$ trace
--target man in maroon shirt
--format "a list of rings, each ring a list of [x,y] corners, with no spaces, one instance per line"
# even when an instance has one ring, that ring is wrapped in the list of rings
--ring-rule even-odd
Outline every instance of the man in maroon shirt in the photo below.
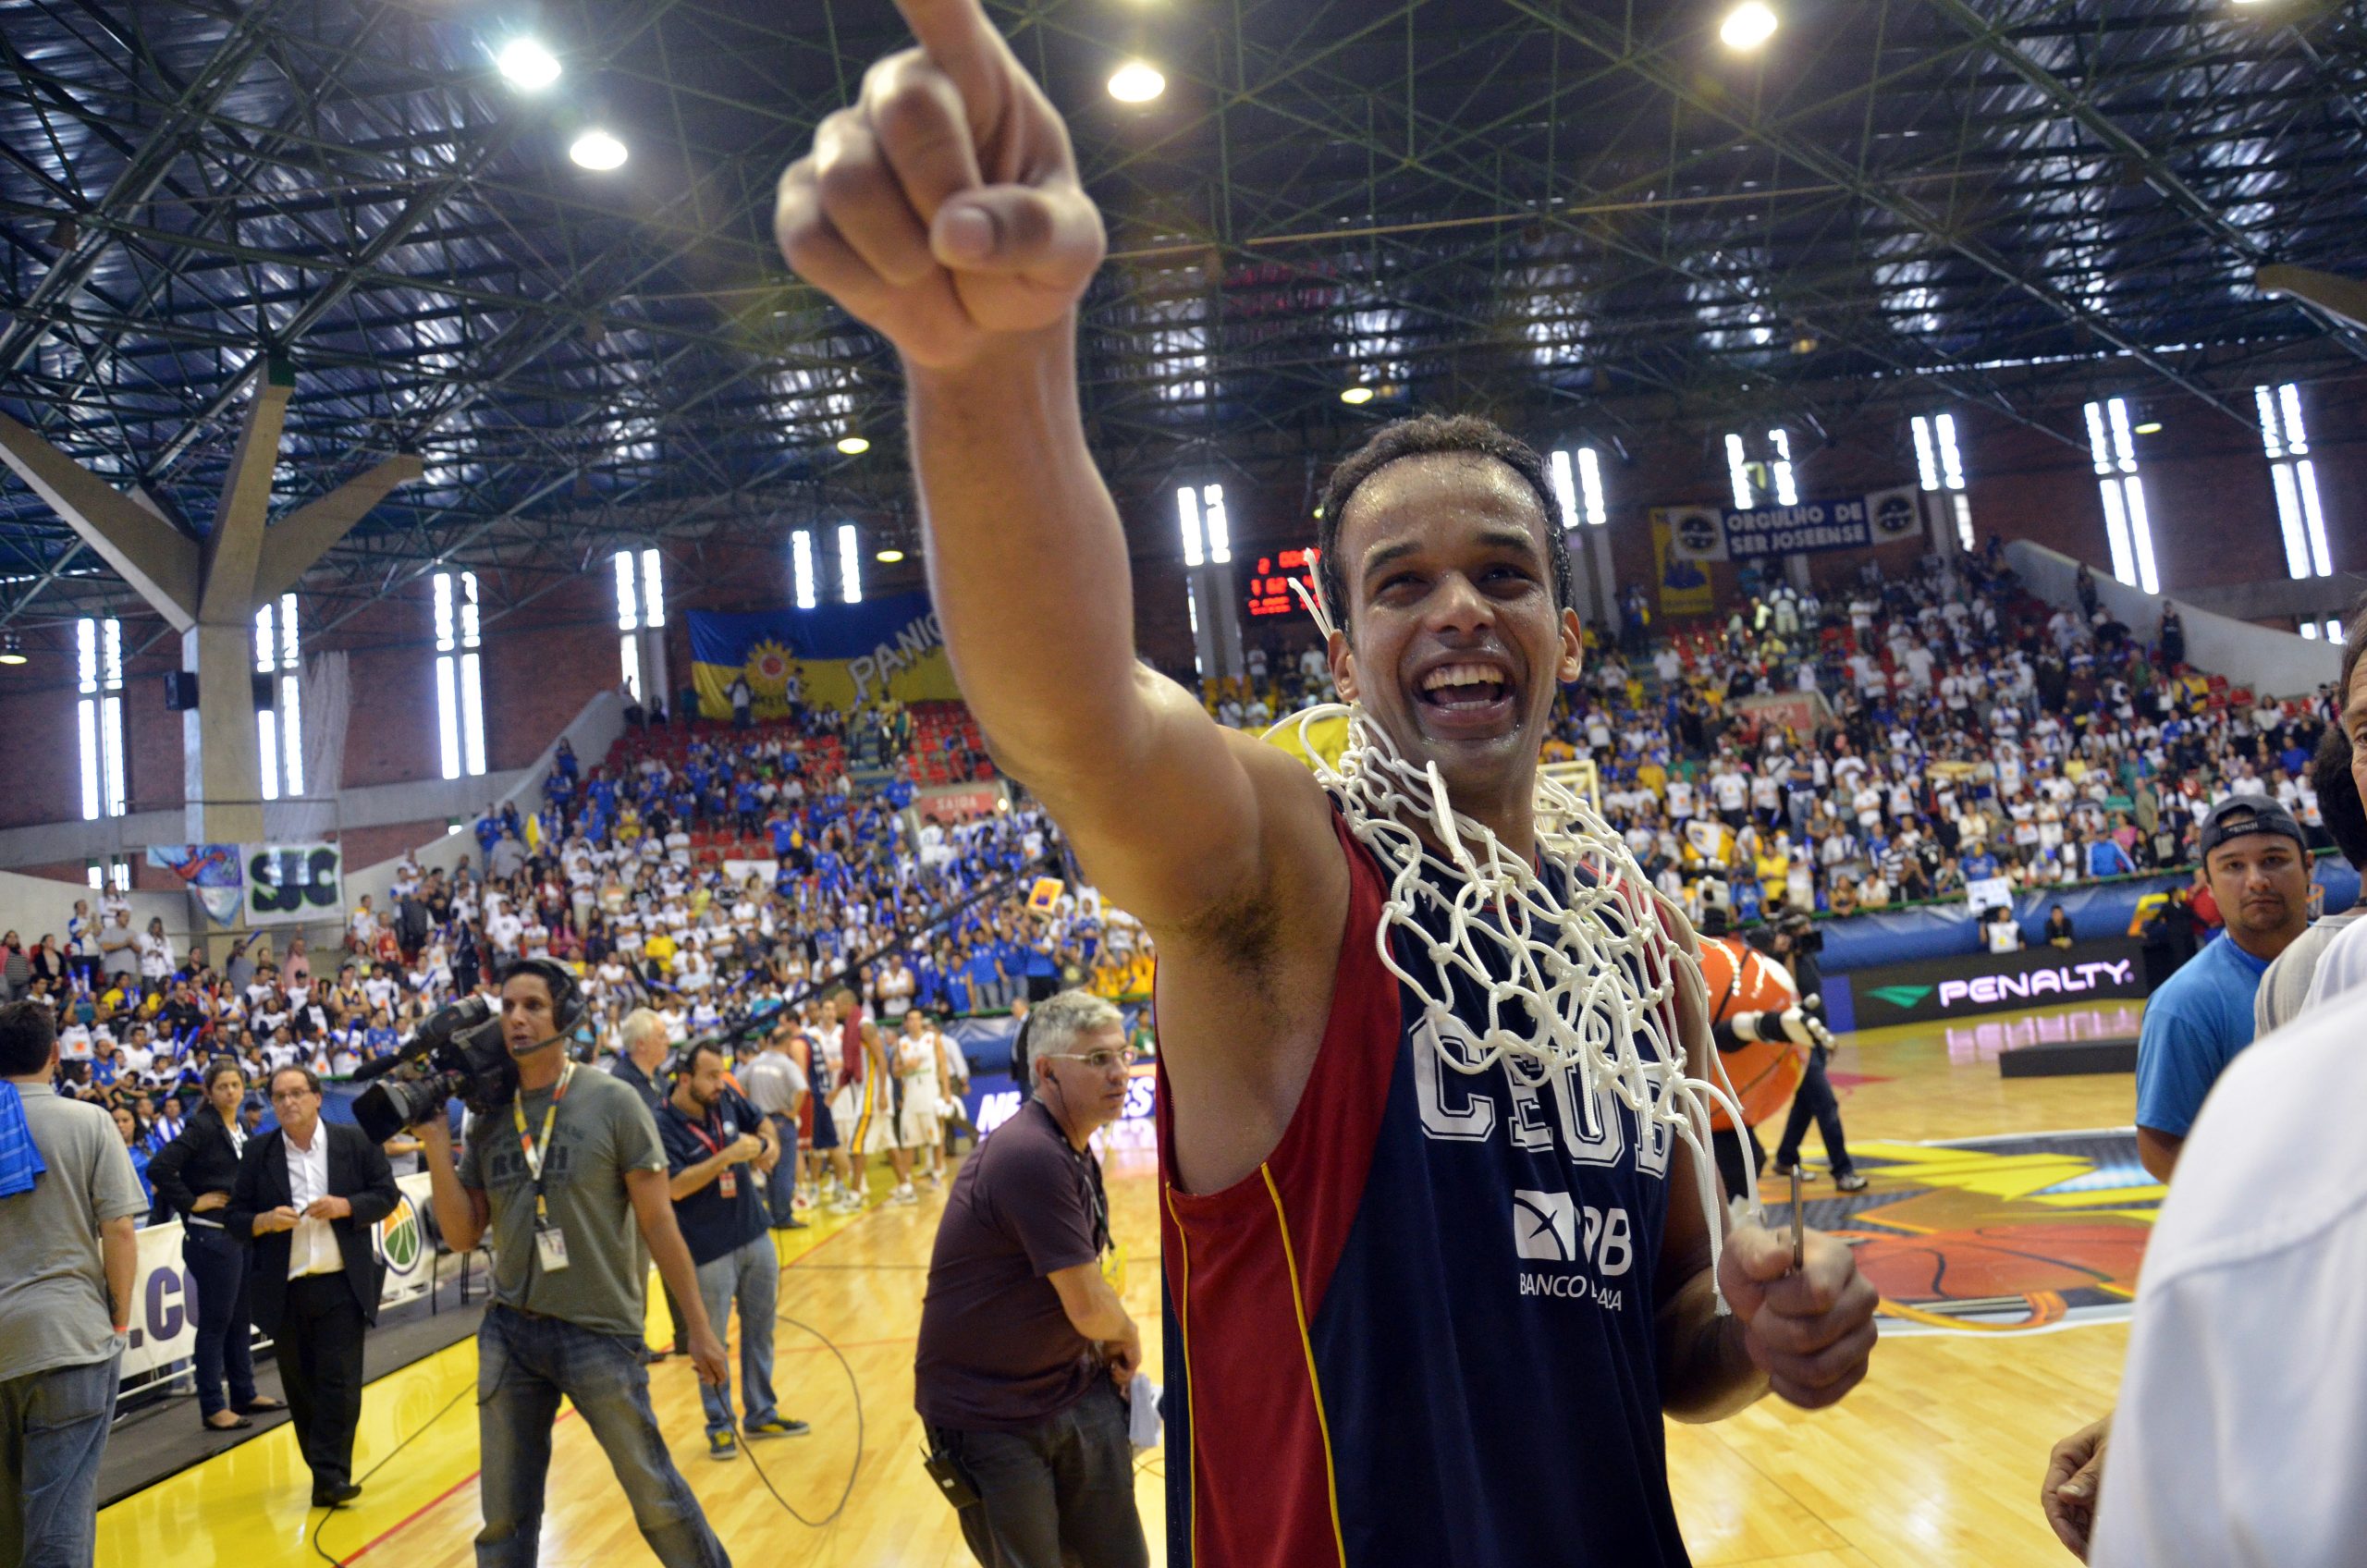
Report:
[[[964,1537],[976,1559],[991,1568],[1147,1568],[1147,1550],[1134,1501],[1124,1390],[1141,1359],[1140,1331],[1099,1268],[1110,1245],[1101,1170],[1086,1146],[1090,1133],[1120,1117],[1131,1058],[1118,1009],[1085,991],[1068,991],[1036,1007],[1015,1050],[1014,1072],[1034,1090],[1016,1114],[982,1143],[956,1176],[935,1243],[915,1360],[915,1402],[935,1452],[949,1461],[980,1500],[961,1511]]]

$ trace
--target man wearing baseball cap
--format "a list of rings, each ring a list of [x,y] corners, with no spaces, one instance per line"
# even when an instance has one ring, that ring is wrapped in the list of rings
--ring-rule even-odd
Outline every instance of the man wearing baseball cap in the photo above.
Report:
[[[2304,832],[2294,817],[2273,799],[2237,794],[2213,809],[2198,833],[2204,879],[2225,920],[2225,938],[2211,941],[2148,999],[2139,1046],[2137,1124],[2140,1159],[2156,1179],[2168,1180],[2189,1128],[2219,1072],[2254,1038],[2253,1002],[2263,973],[2308,925],[2309,860]]]

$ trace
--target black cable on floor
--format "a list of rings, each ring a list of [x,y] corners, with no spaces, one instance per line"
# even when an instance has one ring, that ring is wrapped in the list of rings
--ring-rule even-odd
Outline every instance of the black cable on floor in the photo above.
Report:
[[[783,1498],[754,1457],[753,1443],[742,1443],[766,1488],[783,1510],[803,1525],[817,1530],[829,1525],[843,1513],[859,1475],[865,1449],[865,1427],[859,1381],[842,1353],[828,1336],[805,1322],[777,1313],[777,1321],[784,1322],[815,1337],[837,1360],[847,1376],[854,1406],[856,1430],[854,1458],[840,1497],[832,1508],[818,1520],[809,1519]]]
[[[474,1378],[469,1382],[423,1423],[399,1441],[361,1476],[360,1480],[366,1482],[403,1450],[458,1405],[461,1399],[474,1392]],[[321,1506],[322,1519],[312,1528],[311,1540],[314,1552],[334,1568],[344,1568],[343,1560],[330,1555],[321,1544],[321,1530],[335,1511],[334,1505]]]
[[[859,1475],[865,1450],[865,1423],[859,1380],[840,1350],[822,1332],[809,1324],[779,1313],[776,1318],[815,1337],[834,1357],[846,1374],[854,1408],[856,1428],[854,1459],[840,1496],[831,1509],[818,1519],[809,1519],[781,1495],[754,1456],[752,1444],[742,1444],[762,1483],[780,1507],[802,1525],[818,1530],[831,1524],[843,1513]],[[364,1483],[475,1390],[473,1378],[423,1423],[402,1439],[359,1478]],[[321,1542],[320,1532],[335,1511],[334,1505],[321,1507],[322,1519],[312,1528],[311,1542],[314,1553],[333,1568],[345,1568],[344,1560],[329,1555]]]

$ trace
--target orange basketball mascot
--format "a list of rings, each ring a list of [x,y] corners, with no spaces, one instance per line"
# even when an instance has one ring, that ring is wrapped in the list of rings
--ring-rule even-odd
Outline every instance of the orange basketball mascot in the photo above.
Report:
[[[1743,1165],[1747,1158],[1753,1171],[1764,1166],[1764,1153],[1751,1129],[1784,1106],[1799,1087],[1806,1071],[1805,1047],[1831,1041],[1811,1003],[1804,1007],[1793,977],[1784,965],[1727,934],[1725,911],[1712,906],[1699,926],[1699,949],[1712,1037],[1722,1068],[1743,1111],[1744,1126],[1738,1136],[1730,1115],[1721,1108],[1712,1117],[1713,1146],[1729,1197],[1744,1194]]]

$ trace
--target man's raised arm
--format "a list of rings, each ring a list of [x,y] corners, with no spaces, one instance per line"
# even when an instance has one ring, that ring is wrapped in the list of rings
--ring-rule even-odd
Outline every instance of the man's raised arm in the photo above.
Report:
[[[1257,778],[1316,796],[1302,769],[1296,780],[1215,726],[1190,694],[1135,662],[1128,553],[1122,525],[1085,446],[1075,386],[1075,305],[1103,256],[1102,224],[1078,182],[1066,129],[974,0],[898,0],[920,43],[871,67],[858,103],[818,124],[813,151],[783,176],[777,214],[778,237],[791,266],[897,345],[905,365],[932,591],[959,680],[1000,764],[1038,792],[1078,846],[1095,880],[1155,928],[1194,919],[1255,885],[1266,862]]]

